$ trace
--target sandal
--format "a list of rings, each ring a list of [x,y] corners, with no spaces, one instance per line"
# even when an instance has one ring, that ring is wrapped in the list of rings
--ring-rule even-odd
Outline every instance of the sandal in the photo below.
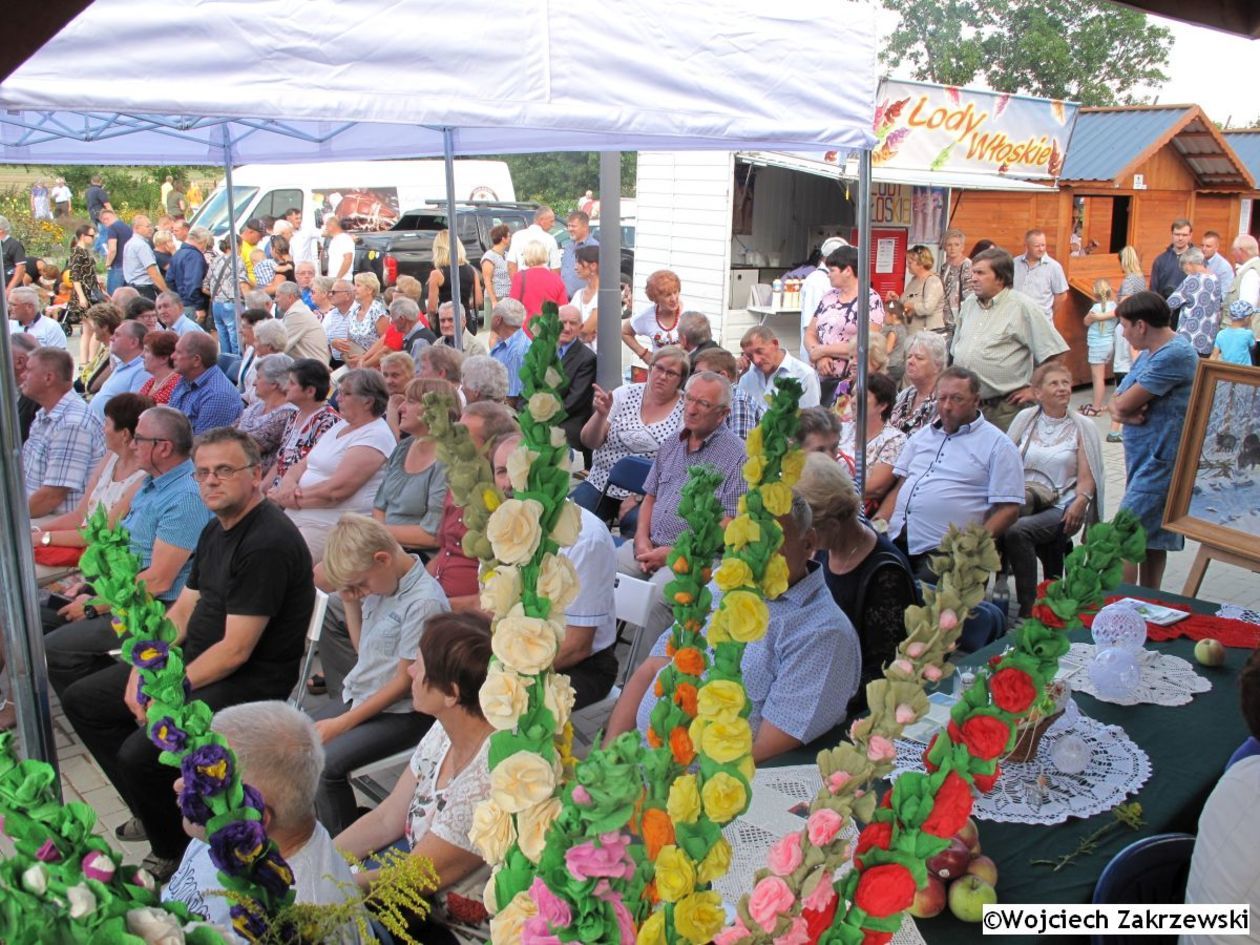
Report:
[[[1091,404],[1086,404],[1080,408],[1078,412],[1084,416],[1091,417],[1095,417],[1100,414],[1100,410]]]
[[[306,682],[306,688],[311,695],[323,695],[327,693],[326,680],[322,674],[315,674]]]

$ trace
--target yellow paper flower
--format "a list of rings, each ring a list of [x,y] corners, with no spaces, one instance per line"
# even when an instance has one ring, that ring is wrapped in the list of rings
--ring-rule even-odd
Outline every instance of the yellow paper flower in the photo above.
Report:
[[[732,638],[727,627],[728,616],[720,609],[712,615],[705,631],[705,636],[710,646],[715,646],[720,643],[731,642]]]
[[[661,849],[655,864],[655,879],[657,892],[661,900],[667,902],[676,902],[693,891],[695,884],[695,868],[689,857],[675,845],[670,844]]]
[[[559,398],[548,392],[539,392],[531,396],[528,400],[528,410],[535,420],[541,423],[545,423],[562,411],[563,405]]]
[[[544,690],[544,704],[555,720],[557,730],[563,730],[569,721],[575,701],[575,692],[567,675],[555,673],[551,673],[548,677]]]
[[[528,707],[529,694],[527,682],[514,672],[497,663],[491,666],[479,694],[481,709],[487,721],[497,730],[512,730]]]
[[[776,517],[787,515],[791,511],[792,497],[791,488],[782,482],[775,482],[762,485],[760,491],[763,503],[767,511]]]
[[[553,767],[540,756],[522,749],[500,762],[491,772],[491,800],[508,813],[517,813],[542,802],[552,795],[556,781],[556,773]]]
[[[768,629],[769,615],[766,605],[760,594],[737,590],[725,595],[722,600],[720,606],[727,614],[726,630],[735,641],[743,643],[750,643],[762,638]]]
[[[496,915],[490,921],[491,940],[498,945],[520,945],[525,921],[537,915],[538,907],[526,892],[520,892]]]
[[[552,664],[558,647],[558,633],[563,634],[563,626],[546,619],[522,616],[514,610],[497,623],[492,639],[492,651],[509,668],[523,675],[535,675]]]
[[[783,458],[781,462],[781,481],[789,488],[795,485],[802,473],[805,460],[805,452],[798,448],[792,448]]]
[[[507,471],[513,490],[518,491],[525,491],[528,487],[528,475],[531,464],[537,459],[539,454],[528,449],[522,441],[507,457]]]
[[[761,534],[760,525],[745,513],[742,512],[728,523],[724,536],[726,544],[737,550],[744,548],[749,544],[760,540]]]
[[[755,486],[759,484],[764,474],[765,464],[764,459],[760,456],[750,456],[745,463],[742,470],[744,479],[749,486]]]
[[[697,821],[701,810],[701,803],[695,774],[688,774],[677,777],[670,788],[667,803],[667,811],[671,819],[676,823],[690,824]]]
[[[482,498],[486,507],[489,512],[493,512],[498,508],[501,503],[500,496],[496,489],[487,487],[483,492]]]
[[[660,910],[652,913],[639,929],[635,945],[666,945],[666,941],[664,925],[664,912]]]
[[[553,797],[520,813],[517,818],[518,842],[521,850],[531,862],[538,863],[545,846],[547,830],[561,811],[561,802],[559,798]]]
[[[567,547],[577,541],[582,525],[581,510],[575,503],[565,499],[551,535],[552,539],[562,547]]]
[[[487,523],[485,533],[498,560],[506,564],[524,564],[532,557],[542,537],[540,518],[543,508],[540,503],[532,499],[519,500],[514,498],[505,500],[491,515]]]
[[[763,434],[760,426],[758,425],[751,430],[746,439],[746,452],[747,456],[751,456],[764,457],[764,447]]]
[[[719,771],[704,784],[701,793],[706,815],[715,823],[724,824],[740,814],[747,805],[747,791],[742,781],[723,771]]]
[[[508,812],[492,801],[486,800],[477,805],[468,838],[477,848],[485,861],[492,864],[501,862],[516,839],[516,831],[512,818]]]
[[[697,706],[699,715],[707,720],[714,721],[720,719],[728,720],[736,718],[746,703],[746,698],[743,686],[731,680],[711,680],[703,685],[698,692]]]
[[[754,580],[751,569],[746,562],[737,557],[727,556],[719,567],[714,573],[714,582],[724,591],[730,591],[743,586],[752,584]]]
[[[714,939],[725,923],[725,914],[719,893],[712,891],[705,891],[695,893],[678,902],[674,912],[675,926],[681,935],[696,945],[704,945]]]
[[[730,720],[723,719],[711,722],[705,727],[702,740],[702,750],[713,760],[723,764],[735,761],[751,752],[752,742],[751,727],[746,719],[738,717]]]
[[[484,574],[480,595],[480,606],[497,617],[504,617],[520,599],[521,595],[520,573],[517,567],[509,565],[502,565]]]
[[[560,617],[576,597],[579,590],[579,579],[573,564],[567,556],[548,553],[543,557],[537,584],[537,593],[551,602],[551,616]]]
[[[788,568],[786,560],[782,554],[776,552],[771,558],[767,566],[762,582],[762,589],[767,599],[776,599],[788,589]]]
[[[754,761],[751,754],[748,754],[737,763],[736,767],[738,771],[748,783],[752,783],[756,770]]]
[[[725,838],[720,837],[714,845],[699,866],[697,870],[697,879],[703,883],[711,883],[725,875],[729,871],[732,854],[731,848]]]

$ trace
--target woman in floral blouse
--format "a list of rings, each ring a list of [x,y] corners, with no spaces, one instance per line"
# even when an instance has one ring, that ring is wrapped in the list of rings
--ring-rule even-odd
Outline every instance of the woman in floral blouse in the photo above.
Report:
[[[297,410],[289,416],[273,468],[263,477],[266,488],[278,486],[288,469],[306,457],[320,437],[340,421],[338,413],[325,402],[330,388],[331,378],[328,366],[322,362],[314,359],[297,359],[290,367],[285,395],[287,402],[296,406]]]

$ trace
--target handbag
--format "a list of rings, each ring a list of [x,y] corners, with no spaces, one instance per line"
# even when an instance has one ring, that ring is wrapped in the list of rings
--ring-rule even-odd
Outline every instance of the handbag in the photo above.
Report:
[[[1042,512],[1054,506],[1057,502],[1060,496],[1059,490],[1052,485],[1025,479],[1025,500],[1020,510],[1020,517],[1024,517]],[[1036,422],[1043,409],[1038,406],[1038,410],[1029,424],[1021,452],[1021,460],[1025,459],[1035,428]]]
[[[34,548],[34,557],[37,564],[49,567],[73,567],[77,565],[81,556],[86,549],[78,547],[56,546],[49,545]]]

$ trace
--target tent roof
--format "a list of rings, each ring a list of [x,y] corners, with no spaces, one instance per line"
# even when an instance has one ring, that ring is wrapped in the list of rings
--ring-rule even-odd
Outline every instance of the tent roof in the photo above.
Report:
[[[456,154],[565,150],[594,150],[870,147],[876,80],[874,6],[860,0],[819,19],[812,0],[786,0],[768,10],[756,0],[734,0],[716,20],[707,0],[642,0],[574,5],[531,0],[494,8],[453,0],[401,5],[394,0],[174,0],[146,5],[140,18],[133,0],[97,0],[0,85],[0,161],[19,163],[222,163],[225,128],[237,163],[424,156],[443,153],[443,128],[452,128]],[[125,51],[173,50],[158,79],[148,58]],[[823,89],[818,76],[837,77]]]

